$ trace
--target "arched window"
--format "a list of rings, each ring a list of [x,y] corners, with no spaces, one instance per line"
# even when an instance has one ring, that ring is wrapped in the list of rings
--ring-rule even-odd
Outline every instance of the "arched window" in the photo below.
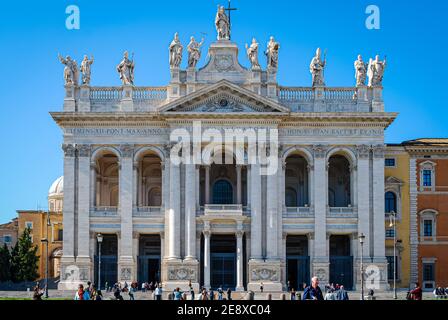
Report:
[[[385,197],[385,211],[386,213],[390,213],[394,212],[397,213],[397,198],[395,194],[395,193],[388,191],[390,192],[386,192]]]
[[[231,184],[226,180],[219,180],[214,184],[213,191],[213,204],[220,204],[224,205],[229,204],[233,204],[233,188]]]

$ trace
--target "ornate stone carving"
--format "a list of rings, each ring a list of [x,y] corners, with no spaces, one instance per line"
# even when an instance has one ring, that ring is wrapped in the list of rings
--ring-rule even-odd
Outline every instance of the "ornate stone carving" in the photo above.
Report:
[[[195,68],[197,64],[201,57],[201,48],[204,42],[203,38],[200,43],[197,42],[194,37],[191,37],[190,42],[187,47],[188,53],[188,67],[191,68]]]
[[[73,145],[69,144],[64,144],[63,143],[62,148],[64,152],[64,156],[67,157],[73,157],[75,156],[75,152],[76,148]]]
[[[267,46],[267,50],[265,53],[267,57],[267,62],[268,70],[272,72],[276,72],[278,68],[279,55],[278,55],[280,47],[279,43],[275,41],[274,37],[271,36],[270,41]]]
[[[89,60],[87,55],[84,55],[84,58],[81,64],[80,70],[82,74],[82,84],[85,85],[90,85],[91,75],[91,66],[94,62],[94,60],[93,55],[90,60]]]
[[[78,66],[75,60],[74,60],[69,56],[65,57],[64,59],[61,55],[57,55],[61,63],[65,65],[64,72],[64,77],[65,85],[72,85],[77,86],[78,84],[79,77]]]
[[[244,108],[235,101],[230,99],[224,98],[219,98],[207,104],[204,111],[207,112],[214,112],[218,111],[223,112],[240,112],[244,111]]]
[[[173,267],[169,267],[168,272],[168,280],[171,281],[187,281],[191,280],[192,281],[196,281],[196,272],[194,268],[188,267],[183,267],[177,268]]]
[[[327,283],[327,273],[325,269],[323,268],[317,268],[315,272],[315,276],[318,278],[321,283]]]
[[[368,63],[364,62],[361,55],[358,55],[358,59],[354,62],[355,71],[356,87],[365,86],[366,81],[367,77],[367,73]]]
[[[324,71],[326,64],[326,60],[325,55],[323,60],[321,60],[321,50],[319,47],[316,52],[316,54],[313,58],[310,64],[310,72],[312,75],[312,86],[314,87],[321,86],[325,86],[324,75]]]
[[[366,145],[360,145],[356,147],[357,152],[360,159],[368,159],[370,155],[370,147]]]
[[[118,72],[123,85],[134,85],[134,74],[135,64],[133,60],[133,58],[129,60],[129,55],[127,51],[125,51],[124,54],[123,58],[119,65],[117,67],[117,72]]]
[[[217,40],[230,40],[231,30],[230,20],[229,19],[227,15],[223,6],[218,6],[218,9],[215,20],[215,24],[217,32]]]
[[[379,158],[384,158],[385,156],[385,146],[383,145],[375,145],[377,146],[373,146],[372,149],[374,158],[378,159]]]
[[[181,64],[182,60],[182,57],[183,47],[179,39],[179,37],[178,33],[175,33],[174,38],[169,47],[170,56],[169,59],[169,63],[171,68],[179,68]]]
[[[90,157],[91,153],[91,146],[89,145],[77,145],[76,148],[77,148],[79,157]]]
[[[237,238],[242,238],[244,235],[244,231],[242,230],[237,230],[235,234]]]
[[[255,38],[253,38],[252,43],[250,46],[247,43],[246,46],[246,50],[249,61],[250,61],[252,70],[261,70],[261,69],[258,58],[258,51],[259,45],[257,42]]]
[[[312,148],[314,155],[314,157],[317,158],[325,158],[327,151],[327,147],[322,145],[316,145]]]
[[[274,282],[279,281],[279,271],[275,269],[271,268],[263,267],[258,267],[260,268],[256,268],[252,269],[251,276],[251,280],[254,281],[270,281]]]
[[[120,149],[121,155],[123,158],[129,158],[133,157],[134,149],[135,148],[131,145],[123,145],[119,147],[121,148]]]
[[[132,281],[132,272],[131,268],[127,267],[123,267],[125,268],[121,268],[120,273],[120,280],[131,281]]]
[[[217,71],[221,72],[225,72],[232,71],[234,68],[234,60],[232,55],[220,54],[219,54],[215,56],[214,65]]]
[[[387,60],[385,57],[384,61],[380,61],[380,58],[378,54],[375,59],[376,60],[370,59],[370,60],[368,68],[369,84],[370,87],[381,87],[385,70],[387,64]]]

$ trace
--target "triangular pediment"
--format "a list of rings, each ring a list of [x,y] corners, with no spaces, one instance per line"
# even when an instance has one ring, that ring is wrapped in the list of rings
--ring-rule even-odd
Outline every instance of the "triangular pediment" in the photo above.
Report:
[[[387,177],[386,176],[385,183],[387,185],[403,185],[404,183],[403,181],[395,177],[391,176]]]
[[[232,83],[226,80],[222,80],[216,84],[206,87],[169,103],[161,108],[160,112],[165,113],[221,113],[225,114],[232,113],[289,113],[290,110],[274,101]]]

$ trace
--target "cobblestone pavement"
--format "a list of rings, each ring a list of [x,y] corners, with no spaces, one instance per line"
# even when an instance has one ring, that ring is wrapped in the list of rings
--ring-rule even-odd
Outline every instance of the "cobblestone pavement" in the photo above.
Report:
[[[24,299],[28,299],[32,298],[32,292],[22,291],[0,291],[0,299],[5,298]],[[55,299],[65,299],[69,300],[73,299],[75,292],[73,291],[65,291],[49,290],[49,297]],[[375,295],[377,300],[393,300],[393,291],[388,292],[378,293]],[[134,294],[136,300],[153,300],[152,293],[146,293],[138,292]],[[360,300],[360,292],[349,292],[349,298],[352,300]],[[266,300],[269,293],[256,293],[255,300]],[[234,292],[232,296],[234,300],[242,300],[246,294],[242,293],[238,293]],[[406,296],[406,291],[398,291],[398,300],[404,300]],[[424,292],[424,300],[430,300],[434,299],[433,294]],[[114,300],[113,294],[102,292],[106,300]],[[272,293],[272,300],[280,300],[281,293]],[[124,300],[129,300],[129,295],[125,292],[123,295]],[[289,294],[285,293],[287,301],[290,297]],[[448,299],[446,301],[448,304]]]

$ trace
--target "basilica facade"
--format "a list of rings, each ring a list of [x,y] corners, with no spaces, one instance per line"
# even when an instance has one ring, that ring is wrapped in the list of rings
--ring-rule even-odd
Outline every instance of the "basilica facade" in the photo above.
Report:
[[[220,9],[216,19],[218,38],[208,49],[208,63],[197,68],[203,45],[192,38],[188,47],[188,69],[181,69],[184,47],[176,35],[169,48],[171,81],[166,87],[142,87],[134,85],[134,63],[126,52],[117,69],[122,83],[121,87],[97,87],[90,85],[90,71],[93,61],[85,59],[81,66],[82,82],[78,84],[76,65],[70,57],[64,58],[65,98],[62,112],[50,113],[63,132],[64,169],[63,248],[60,289],[76,289],[78,284],[90,280],[100,284],[120,282],[161,282],[166,289],[196,287],[229,287],[238,291],[251,290],[281,291],[289,287],[298,289],[313,276],[318,276],[322,283],[335,282],[352,289],[360,288],[362,260],[364,279],[381,290],[387,287],[387,264],[385,246],[384,170],[385,162],[384,130],[394,121],[396,114],[386,112],[382,95],[382,75],[386,64],[377,59],[365,64],[360,56],[355,63],[357,81],[354,87],[327,87],[324,80],[325,61],[318,50],[311,63],[312,87],[285,87],[277,82],[280,46],[273,37],[267,47],[267,69],[263,70],[258,61],[258,44],[255,39],[247,49],[248,63],[238,61],[238,44],[231,41],[230,24],[224,10]],[[200,162],[172,161],[178,155],[172,135],[176,132],[194,134],[194,125],[200,124],[199,134],[211,129],[216,136],[230,129],[242,132],[265,130],[278,133],[275,143],[266,148],[275,170],[261,175],[263,163],[249,161],[249,139],[242,141],[242,148],[209,148],[199,141]]]

